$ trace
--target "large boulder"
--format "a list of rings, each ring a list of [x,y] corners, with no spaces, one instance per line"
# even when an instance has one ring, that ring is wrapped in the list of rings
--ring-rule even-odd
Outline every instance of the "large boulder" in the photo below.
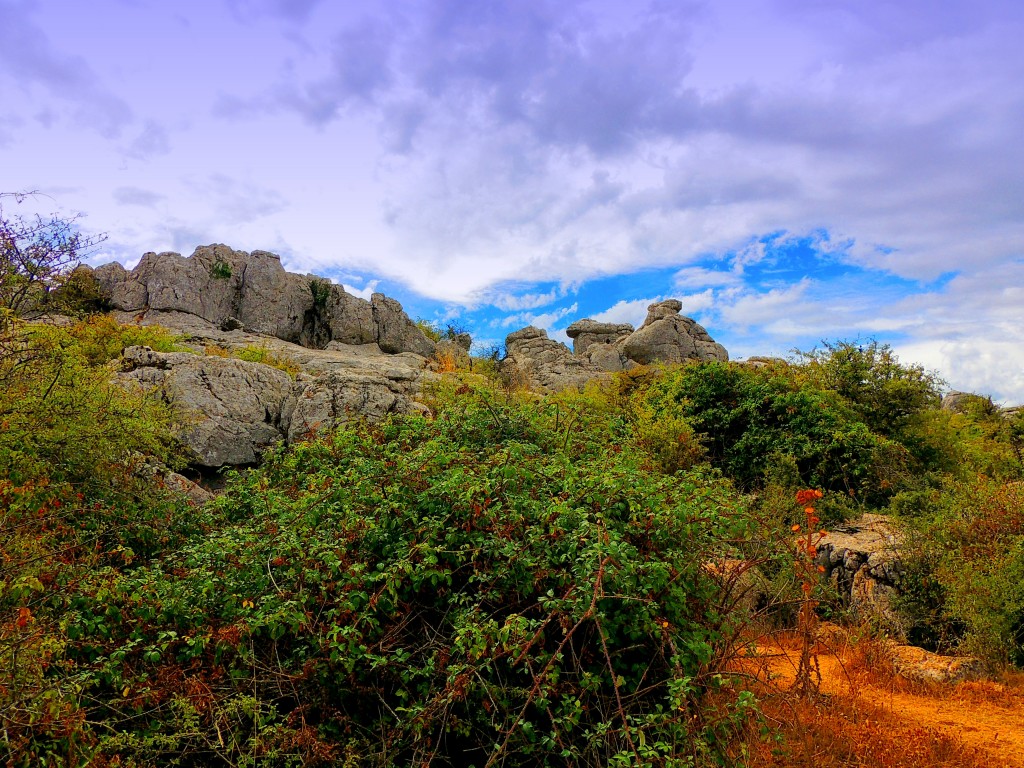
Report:
[[[283,409],[287,425],[287,441],[291,443],[354,418],[361,418],[377,421],[392,413],[402,414],[426,411],[425,407],[411,399],[406,388],[401,381],[357,371],[335,370],[298,385]]]
[[[647,318],[641,328],[631,334],[621,342],[621,351],[626,358],[640,364],[648,364],[658,362],[679,363],[691,360],[728,360],[728,354],[724,347],[713,339],[702,326],[692,319],[679,314],[682,304],[677,300],[668,300],[649,305]]]
[[[412,352],[426,356],[433,352],[433,345],[404,313],[399,303],[380,295],[379,307],[346,292],[343,287],[312,275],[299,275],[285,271],[277,255],[264,251],[244,252],[220,244],[200,247],[187,259],[176,253],[147,253],[130,273],[117,262],[97,268],[93,274],[104,297],[113,309],[143,316],[151,312],[188,314],[225,330],[242,329],[319,349],[333,341],[354,345],[379,343],[382,349],[391,353]]]
[[[983,679],[985,670],[983,662],[975,657],[961,656],[946,656],[930,652],[914,646],[892,644],[890,650],[893,671],[905,678],[919,682],[953,685],[962,682]]]
[[[604,375],[602,370],[575,355],[562,343],[549,339],[544,330],[531,326],[508,335],[506,339],[506,357],[500,362],[500,370],[503,376],[517,384],[521,384],[540,392],[554,392],[570,387],[578,387],[595,378]]]
[[[412,352],[428,357],[434,352],[435,346],[407,316],[399,302],[380,293],[374,293],[371,297],[372,316],[377,329],[377,336],[376,340],[382,351],[389,353]]]
[[[149,347],[128,347],[123,354],[124,371],[119,376],[123,383],[132,382],[145,388],[158,389],[180,412],[184,425],[180,437],[195,465],[210,467],[255,464],[264,450],[282,439],[282,407],[292,392],[292,380],[287,374],[270,366],[233,359],[184,353],[159,353]]]

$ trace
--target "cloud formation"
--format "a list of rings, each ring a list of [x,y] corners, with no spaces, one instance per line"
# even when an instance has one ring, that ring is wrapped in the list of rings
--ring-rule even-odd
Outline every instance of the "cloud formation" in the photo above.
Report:
[[[784,349],[828,335],[874,334],[899,343],[982,387],[1024,400],[1014,376],[957,357],[972,343],[979,358],[1024,369],[1024,318],[1014,286],[1024,254],[1024,149],[1018,135],[1024,113],[1024,6],[1010,0],[878,3],[848,0],[701,0],[691,2],[379,0],[347,5],[308,0],[230,0],[166,5],[99,0],[89,6],[0,0],[0,86],[13,107],[0,121],[0,163],[14,188],[79,188],[66,203],[92,214],[89,223],[111,234],[118,256],[221,240],[237,247],[279,249],[291,269],[345,273],[346,284],[379,286],[446,318],[460,309],[497,336],[507,322],[548,322],[553,332],[585,313],[640,323],[650,297],[680,296],[688,310],[740,355]]]

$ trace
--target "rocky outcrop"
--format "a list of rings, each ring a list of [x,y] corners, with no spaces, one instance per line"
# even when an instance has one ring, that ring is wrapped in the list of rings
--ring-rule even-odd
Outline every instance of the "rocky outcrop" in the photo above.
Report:
[[[680,315],[681,303],[676,299],[650,305],[645,323],[622,342],[622,351],[625,357],[639,364],[648,364],[656,362],[679,363],[689,360],[728,360],[728,354],[724,347],[713,340],[704,328],[690,318]]]
[[[587,318],[573,323],[566,329],[566,333],[573,341],[573,353],[602,370],[609,371],[624,370],[634,364],[625,357],[621,350],[621,344],[634,330],[633,325],[625,324],[602,323]]]
[[[235,331],[220,331],[188,314],[160,312],[159,317],[173,327],[189,329],[188,341],[198,352],[159,353],[147,347],[130,347],[123,352],[121,382],[157,391],[178,410],[182,424],[180,438],[195,466],[213,468],[257,463],[265,449],[281,441],[293,442],[352,418],[380,419],[389,413],[407,413],[427,410],[413,398],[432,374],[424,370],[426,359],[411,353],[384,355],[376,345],[346,345],[331,341],[325,350],[308,349],[279,340]],[[288,359],[303,370],[294,381],[286,373],[268,365],[200,353],[206,344],[222,350],[259,346],[274,355]]]
[[[317,432],[355,418],[377,421],[391,413],[426,412],[426,407],[410,399],[401,382],[371,374],[348,371],[333,371],[298,385],[284,407],[287,428],[285,436],[289,443],[303,439]]]
[[[579,387],[603,373],[600,369],[572,353],[565,345],[548,338],[544,330],[531,326],[508,335],[506,339],[506,356],[501,362],[499,368],[503,376],[515,384],[521,384],[541,392],[554,392],[570,387]]]
[[[898,635],[905,633],[905,624],[895,609],[893,599],[899,592],[902,570],[898,555],[899,533],[885,515],[865,514],[858,521],[835,526],[818,546],[816,563],[824,568],[824,576],[836,590],[839,596],[855,615],[872,619]]]
[[[724,347],[713,340],[706,330],[692,319],[679,314],[682,304],[677,300],[669,300],[650,305],[645,323],[637,331],[629,324],[602,323],[589,319],[577,320],[565,331],[573,341],[573,352],[558,342],[548,339],[544,331],[531,327],[517,331],[506,338],[507,359],[502,363],[507,375],[517,375],[535,390],[546,392],[578,385],[609,372],[627,370],[639,364],[684,362],[690,360],[728,360],[728,354]]]
[[[270,366],[233,359],[182,353],[158,353],[147,347],[128,347],[123,354],[123,365],[127,370],[119,375],[124,383],[132,382],[147,389],[156,389],[179,410],[183,424],[180,437],[195,464],[208,467],[254,464],[266,448],[282,439],[282,407],[292,392],[292,381],[287,374]]]
[[[380,293],[374,293],[371,298],[372,316],[377,332],[377,343],[382,351],[388,353],[411,352],[428,357],[434,352],[435,346],[409,318],[404,312],[400,303]]]
[[[351,345],[376,344],[389,353],[410,352],[429,356],[434,345],[408,318],[397,301],[375,293],[372,303],[347,293],[343,287],[322,278],[285,272],[277,255],[264,251],[236,251],[224,245],[201,246],[187,259],[176,253],[146,253],[131,272],[116,262],[98,268],[92,273],[105,299],[114,310],[139,314],[171,312],[189,314],[224,330],[241,329],[320,349],[333,341]]]

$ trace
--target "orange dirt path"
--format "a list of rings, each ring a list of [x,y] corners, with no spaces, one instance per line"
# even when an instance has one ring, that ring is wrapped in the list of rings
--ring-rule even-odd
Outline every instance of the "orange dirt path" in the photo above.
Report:
[[[1017,768],[1024,768],[1024,696],[1003,696],[1004,687],[994,682],[969,683],[922,693],[909,693],[858,680],[857,674],[848,674],[839,658],[832,654],[819,654],[822,693],[836,695],[851,694],[868,703],[885,709],[906,723],[935,730],[958,738],[964,745],[982,750],[991,755],[995,765]],[[774,683],[792,683],[800,652],[791,649],[761,646],[755,658],[770,675]]]

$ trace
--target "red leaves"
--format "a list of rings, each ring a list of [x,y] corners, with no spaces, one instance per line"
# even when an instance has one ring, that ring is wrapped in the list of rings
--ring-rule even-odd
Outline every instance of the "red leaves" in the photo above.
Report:
[[[34,621],[31,611],[28,607],[22,607],[18,609],[18,618],[15,625],[19,628],[26,628],[28,624]]]

